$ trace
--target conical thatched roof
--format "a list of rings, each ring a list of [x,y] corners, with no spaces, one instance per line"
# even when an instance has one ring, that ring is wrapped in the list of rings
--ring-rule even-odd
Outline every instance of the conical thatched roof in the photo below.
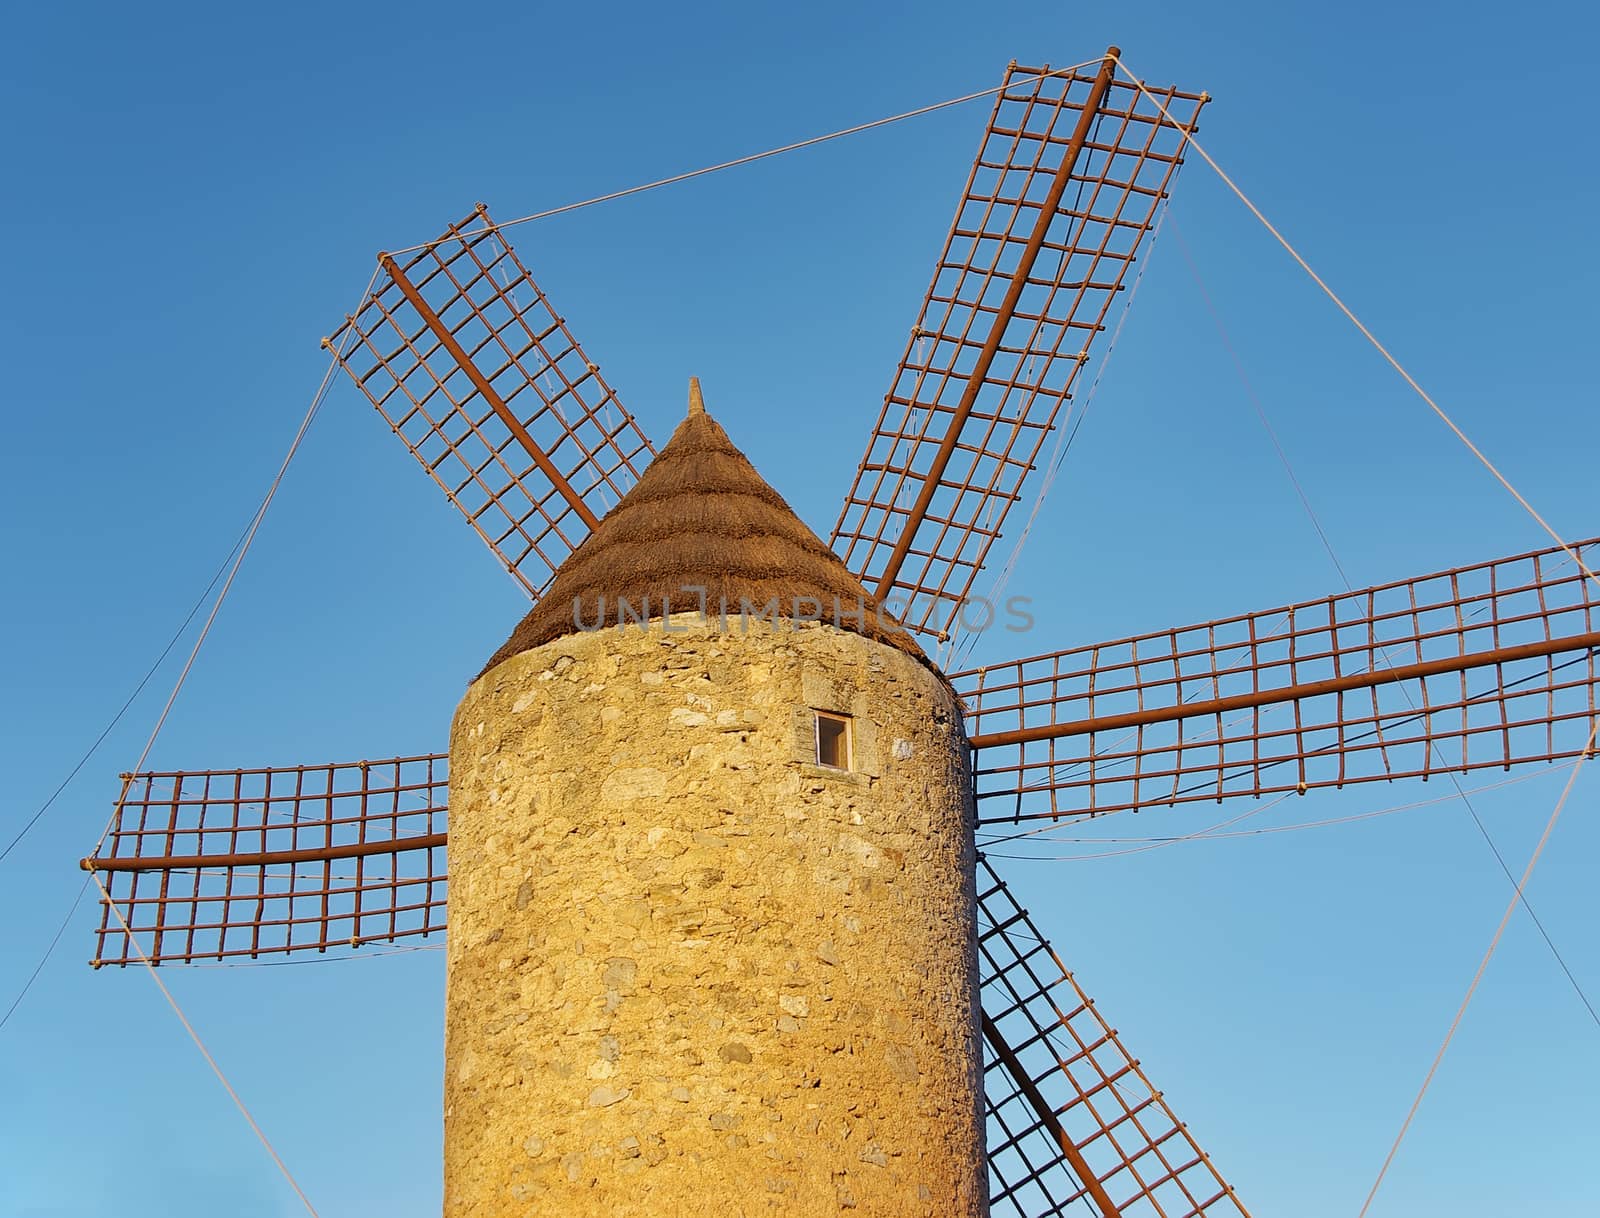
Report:
[[[862,585],[763,478],[704,409],[697,380],[691,382],[689,414],[633,488],[560,567],[546,592],[484,668],[578,630],[616,626],[621,602],[624,621],[659,619],[669,604],[673,613],[700,609],[696,588],[705,588],[707,613],[715,617],[723,604],[736,630],[742,602],[758,613],[775,601],[779,618],[820,620],[926,658],[908,633],[883,614]]]

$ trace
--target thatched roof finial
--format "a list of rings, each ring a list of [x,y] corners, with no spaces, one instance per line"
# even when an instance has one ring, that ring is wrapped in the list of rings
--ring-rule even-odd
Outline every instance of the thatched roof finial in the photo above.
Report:
[[[485,668],[566,635],[697,611],[723,629],[744,629],[749,615],[765,621],[820,622],[888,644],[925,659],[915,640],[887,614],[826,544],[810,530],[740,452],[705,408],[698,378],[690,378],[688,415],[632,487],[559,567],[536,604]]]

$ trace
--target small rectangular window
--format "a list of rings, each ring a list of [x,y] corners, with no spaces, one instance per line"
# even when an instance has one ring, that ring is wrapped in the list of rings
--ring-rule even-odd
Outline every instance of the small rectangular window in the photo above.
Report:
[[[819,711],[815,714],[816,760],[819,765],[849,771],[851,763],[850,721],[848,717]]]

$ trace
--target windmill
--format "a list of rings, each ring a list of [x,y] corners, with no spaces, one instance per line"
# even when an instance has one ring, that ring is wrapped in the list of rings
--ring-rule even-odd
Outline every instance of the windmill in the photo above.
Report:
[[[1114,52],[1094,71],[1009,68],[932,281],[828,546],[792,517],[691,394],[691,415],[658,455],[482,208],[407,257],[384,257],[374,290],[329,344],[395,432],[536,604],[467,694],[449,753],[319,766],[127,775],[105,846],[85,863],[108,883],[97,965],[347,951],[445,929],[446,804],[453,804],[446,1213],[547,1199],[622,1214],[611,1187],[704,1198],[757,1195],[778,1212],[979,1212],[984,1181],[994,1213],[1244,1214],[1243,1205],[1054,953],[990,861],[972,851],[973,827],[1047,824],[1124,810],[1554,760],[1580,754],[1594,718],[1594,597],[1582,565],[1560,547],[1280,608],[963,671],[941,671],[929,656],[972,622],[972,591],[1151,228],[1207,98],[1116,79]],[[742,773],[789,784],[750,821],[723,803]],[[717,816],[701,825],[652,823],[629,851],[617,826],[659,807]],[[764,978],[749,942],[806,972],[805,990]],[[638,1011],[705,1015],[638,1046],[651,1021]],[[830,902],[783,888],[798,858]],[[573,1029],[585,1040],[585,1060],[538,1052]],[[768,873],[769,887],[730,896],[731,876]],[[798,1093],[774,1098],[750,1084],[777,1073]],[[619,706],[600,688],[633,679],[637,696]],[[845,918],[880,922],[854,943]],[[670,868],[640,876],[617,860]],[[782,696],[749,685],[758,669]]]

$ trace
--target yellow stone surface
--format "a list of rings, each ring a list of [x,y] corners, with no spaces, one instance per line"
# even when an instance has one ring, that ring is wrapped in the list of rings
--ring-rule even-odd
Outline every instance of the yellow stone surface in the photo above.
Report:
[[[970,796],[959,715],[946,686],[908,654],[825,624],[731,620],[728,629],[682,614],[670,622],[573,635],[504,661],[473,683],[458,709],[451,738],[450,910],[445,1093],[445,1217],[740,1215],[976,1216],[985,1212]],[[814,764],[814,710],[852,715],[853,773]]]

